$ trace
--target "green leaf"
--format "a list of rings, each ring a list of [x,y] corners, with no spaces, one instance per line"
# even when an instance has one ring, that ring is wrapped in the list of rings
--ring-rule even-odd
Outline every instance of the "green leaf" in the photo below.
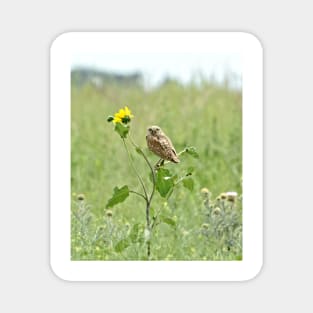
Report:
[[[162,215],[160,217],[160,221],[174,227],[176,226],[176,224],[175,220],[169,217]]]
[[[126,138],[129,131],[129,127],[121,123],[116,123],[115,127],[115,131],[122,137],[120,138]]]
[[[129,240],[126,238],[121,240],[115,245],[115,247],[114,248],[116,252],[121,252],[129,246],[130,244]]]
[[[117,204],[123,202],[129,195],[129,189],[127,185],[126,185],[120,188],[116,187],[115,186],[113,196],[109,200],[106,206],[106,208],[108,208],[112,207]]]
[[[191,191],[193,190],[194,186],[194,182],[192,178],[190,177],[186,177],[186,178],[182,180],[183,186]]]
[[[194,147],[186,147],[184,151],[184,152],[197,159],[199,158],[199,154],[196,152],[196,148]]]
[[[165,198],[168,193],[174,185],[174,182],[173,177],[168,169],[163,168],[159,168],[156,173],[156,188],[160,195]]]

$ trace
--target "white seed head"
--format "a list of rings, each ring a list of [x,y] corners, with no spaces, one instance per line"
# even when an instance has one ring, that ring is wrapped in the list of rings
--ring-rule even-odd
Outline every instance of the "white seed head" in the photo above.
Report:
[[[238,193],[233,191],[228,192],[226,193],[227,197],[227,200],[231,202],[234,202],[237,197]]]

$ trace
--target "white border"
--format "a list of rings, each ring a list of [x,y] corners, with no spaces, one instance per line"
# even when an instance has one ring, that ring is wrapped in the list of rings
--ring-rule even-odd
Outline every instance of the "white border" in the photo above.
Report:
[[[62,279],[72,281],[239,281],[252,279],[260,272],[263,262],[263,51],[259,40],[251,34],[238,32],[132,32],[80,33],[65,33],[57,37],[52,44],[51,49],[51,191],[51,227],[50,231],[51,267],[55,274]],[[95,52],[101,52],[227,52],[240,53],[243,61],[243,203],[243,261],[79,261],[70,261],[70,254],[70,101],[70,78],[71,54],[79,52]]]

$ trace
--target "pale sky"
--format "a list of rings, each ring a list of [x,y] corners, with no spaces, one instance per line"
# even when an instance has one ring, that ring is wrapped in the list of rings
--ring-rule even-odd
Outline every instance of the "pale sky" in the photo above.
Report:
[[[225,76],[232,78],[230,83],[232,87],[241,88],[242,62],[239,54],[213,53],[121,53],[89,53],[87,54],[77,54],[72,56],[72,68],[81,67],[89,67],[119,73],[131,73],[138,71],[143,74],[146,85],[153,86],[163,81],[165,77],[175,78],[184,83],[188,82],[200,74],[207,78],[214,77],[217,82],[223,82]]]

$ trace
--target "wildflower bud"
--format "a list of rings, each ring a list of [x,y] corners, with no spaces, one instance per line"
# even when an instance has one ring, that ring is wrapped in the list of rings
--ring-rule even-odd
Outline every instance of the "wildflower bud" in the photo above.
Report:
[[[207,228],[208,230],[209,226],[207,223],[205,223],[201,225],[201,228],[206,230]]]
[[[222,200],[226,200],[227,198],[227,194],[226,193],[222,193],[221,195],[220,193],[220,197]]]
[[[219,215],[221,213],[221,209],[219,207],[215,207],[217,208],[214,208],[213,213],[212,211],[213,215]]]
[[[114,117],[112,116],[108,116],[107,121],[108,122],[112,122],[114,119]]]
[[[81,201],[85,200],[85,195],[84,194],[80,194],[77,196],[77,200]]]
[[[201,192],[201,194],[205,195],[209,194],[209,190],[206,188],[202,188],[200,192]]]
[[[111,210],[107,210],[106,212],[106,216],[110,218],[113,216],[113,212]]]
[[[235,202],[235,201],[237,197],[237,192],[229,192],[225,193],[227,194],[227,200],[230,202]]]

